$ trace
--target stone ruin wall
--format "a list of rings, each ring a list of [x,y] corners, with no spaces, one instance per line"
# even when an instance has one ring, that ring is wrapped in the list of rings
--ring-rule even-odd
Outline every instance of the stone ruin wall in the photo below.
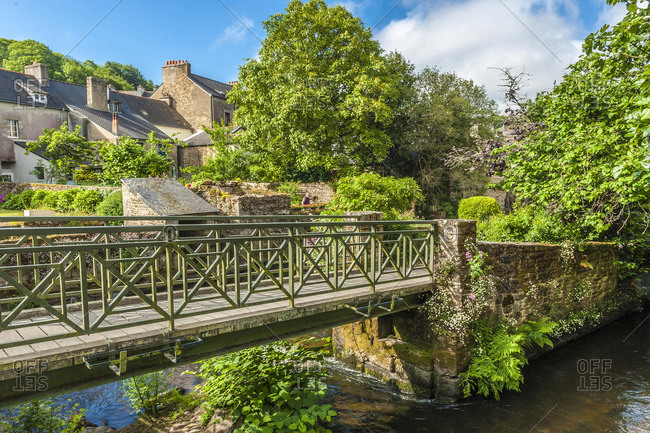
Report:
[[[569,311],[580,311],[595,305],[600,305],[607,299],[622,300],[629,299],[629,289],[617,285],[616,250],[613,245],[605,243],[588,243],[572,249],[558,245],[533,243],[497,243],[477,242],[478,249],[488,254],[489,262],[497,279],[497,292],[493,312],[514,325],[552,315],[563,318]],[[453,339],[435,334],[421,310],[416,309],[389,316],[365,320],[333,329],[332,340],[335,356],[362,371],[374,375],[404,391],[425,397],[435,397],[437,401],[451,403],[460,399],[460,374],[466,369],[470,359],[471,347]],[[439,230],[441,255],[439,260],[456,258],[457,272],[452,277],[453,295],[458,302],[468,290],[467,282],[468,270],[464,246],[466,241],[475,242],[475,223],[461,220],[445,220]],[[623,302],[619,304],[614,312],[601,320],[601,326],[633,310],[634,304]],[[561,337],[556,343],[555,347],[594,330],[593,324]],[[535,357],[551,348],[533,350],[529,355]]]

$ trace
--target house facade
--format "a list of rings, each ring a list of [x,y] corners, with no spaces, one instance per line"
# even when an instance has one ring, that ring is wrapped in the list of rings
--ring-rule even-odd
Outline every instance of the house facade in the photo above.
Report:
[[[31,174],[39,160],[44,160],[44,154],[38,151],[26,154],[25,150],[29,142],[36,142],[45,129],[57,128],[66,122],[71,130],[79,126],[84,137],[92,141],[106,140],[115,142],[123,135],[144,142],[152,130],[160,138],[175,137],[182,140],[192,135],[195,131],[189,123],[165,101],[135,94],[116,91],[103,80],[95,77],[88,77],[86,86],[77,85],[48,79],[47,66],[37,63],[26,67],[23,74],[0,69],[0,124],[2,128],[0,136],[0,160],[2,164],[2,179],[17,182],[35,182],[44,180],[37,174]],[[172,158],[177,161],[177,151],[173,150]]]
[[[231,90],[234,83],[227,84],[191,73],[191,64],[185,60],[174,60],[166,62],[162,69],[163,83],[153,94],[152,98],[167,101],[192,127],[196,132],[201,131],[202,124],[211,128],[212,122],[223,123],[229,126],[232,122],[235,106],[227,101],[227,93]]]

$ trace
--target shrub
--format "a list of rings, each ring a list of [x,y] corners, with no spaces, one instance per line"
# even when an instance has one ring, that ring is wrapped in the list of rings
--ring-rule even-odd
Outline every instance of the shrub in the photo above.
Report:
[[[203,418],[203,422],[208,422],[217,408],[229,408],[234,419],[244,423],[236,432],[292,432],[297,431],[328,432],[319,422],[331,420],[337,413],[329,409],[332,405],[318,405],[319,399],[323,397],[327,388],[321,379],[327,374],[318,367],[325,354],[321,347],[307,347],[303,344],[292,345],[283,341],[271,344],[257,347],[205,361],[202,365],[199,375],[206,380],[200,391],[205,394],[207,399],[207,410]]]
[[[164,404],[169,397],[169,391],[171,387],[171,373],[161,371],[142,375],[125,381],[123,385],[124,392],[131,406],[138,412],[143,411],[148,415],[155,416],[160,406]]]
[[[21,210],[25,209],[22,203],[20,194],[12,194],[10,193],[5,196],[3,201],[0,205],[1,208],[9,210]]]
[[[77,195],[81,190],[76,188],[74,189],[70,189],[62,191],[59,193],[57,208],[66,211],[70,211],[74,210],[73,204],[75,199]]]
[[[298,182],[293,182],[287,181],[289,182],[283,182],[276,190],[281,193],[290,195],[291,199],[291,205],[300,205],[302,201],[302,197],[300,194],[300,186]]]
[[[77,194],[73,202],[73,210],[88,213],[94,213],[98,206],[102,201],[102,197],[100,193],[94,190],[85,190],[87,191],[82,191]]]
[[[477,228],[477,238],[482,241],[503,242],[551,242],[560,243],[565,240],[579,239],[579,231],[575,226],[564,222],[559,215],[554,215],[544,212],[535,211],[532,207],[519,207],[511,214],[503,214],[495,215],[486,221],[479,221]]]
[[[83,431],[83,427],[80,426],[80,421],[86,411],[83,409],[78,409],[78,405],[75,405],[72,410],[67,411],[60,408],[54,408],[50,400],[32,402],[24,405],[18,406],[7,414],[0,415],[0,430],[4,433],[78,433]]]
[[[42,206],[41,207],[45,208],[58,209],[58,206],[59,192],[55,191],[47,191],[46,195],[42,202]]]
[[[44,202],[48,195],[48,192],[44,190],[38,190],[34,192],[34,193],[31,197],[30,204],[29,208],[37,209],[42,207]]]
[[[106,216],[123,216],[123,202],[122,191],[114,191],[107,196],[100,204],[97,209],[99,215]]]
[[[19,194],[20,199],[19,199],[22,205],[22,209],[27,209],[31,207],[31,201],[35,191],[31,190],[24,190],[23,192]]]
[[[365,173],[358,176],[346,177],[338,180],[337,185],[336,195],[328,206],[328,210],[336,214],[348,211],[378,211],[384,213],[383,220],[395,220],[401,214],[410,210],[414,204],[422,200],[423,196],[417,183],[411,178],[397,179],[393,177],[383,177],[374,173]]]
[[[458,209],[458,215],[459,219],[465,219],[481,221],[485,220],[494,215],[498,215],[502,213],[499,205],[495,199],[493,198],[481,196],[476,196],[461,200]]]

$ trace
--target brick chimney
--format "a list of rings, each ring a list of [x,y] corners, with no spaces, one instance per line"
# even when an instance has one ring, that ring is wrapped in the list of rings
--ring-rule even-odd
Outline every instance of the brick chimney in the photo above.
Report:
[[[25,66],[24,71],[25,74],[34,76],[36,81],[41,88],[45,88],[49,87],[49,77],[47,67],[45,64],[34,62],[33,64]]]
[[[173,85],[180,80],[185,78],[189,76],[191,72],[191,67],[190,63],[186,60],[171,60],[166,62],[162,69],[163,77],[163,86],[168,85]]]
[[[144,87],[140,85],[138,85],[137,88],[137,92],[138,96],[143,96],[145,91]]]
[[[119,113],[115,112],[113,112],[112,115],[112,133],[116,136],[118,136],[119,128]]]
[[[87,79],[87,106],[93,109],[103,111],[108,111],[108,89],[107,82],[97,77],[89,76]]]
[[[229,85],[234,87],[235,85],[239,84],[239,81],[229,81],[228,83]]]

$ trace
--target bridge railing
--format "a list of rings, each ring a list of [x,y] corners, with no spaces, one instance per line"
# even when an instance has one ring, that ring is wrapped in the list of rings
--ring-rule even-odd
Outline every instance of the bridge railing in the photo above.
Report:
[[[378,285],[432,275],[435,263],[438,235],[436,221],[361,221],[345,216],[343,221],[310,220],[301,222],[266,221],[260,222],[191,224],[175,224],[148,226],[117,226],[0,228],[0,347],[10,347],[157,323],[174,330],[183,319],[285,300],[292,308],[303,298],[341,291],[364,288],[373,293]]]

